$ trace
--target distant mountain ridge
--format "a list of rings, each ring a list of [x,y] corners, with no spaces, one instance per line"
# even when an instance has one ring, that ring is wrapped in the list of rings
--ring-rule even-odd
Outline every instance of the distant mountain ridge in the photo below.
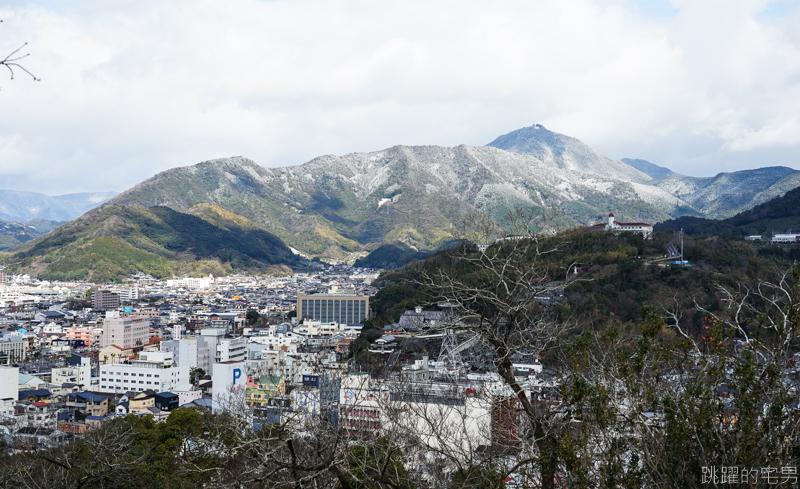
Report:
[[[658,179],[667,177],[675,173],[669,169],[652,163],[646,160],[640,159],[636,159],[622,158],[620,161],[648,175],[654,179]]]
[[[301,260],[279,239],[259,226],[226,210],[213,205],[197,205],[184,214],[165,207],[142,208],[104,205],[36,240],[22,245],[4,259],[11,271],[24,271],[49,280],[75,280],[84,279],[99,282],[118,279],[137,272],[149,273],[157,277],[169,277],[174,274],[195,273],[230,273],[235,270],[266,271],[288,271],[287,266],[297,266]]]
[[[676,231],[682,229],[689,235],[708,235],[725,233],[743,236],[750,235],[764,235],[773,232],[780,232],[792,229],[800,232],[800,185],[785,194],[774,198],[764,203],[726,219],[717,220],[695,217],[682,217],[656,224],[654,231],[663,231],[671,229]]]
[[[280,258],[273,264],[258,250],[248,250],[242,242],[232,250],[238,259],[233,261],[219,247],[210,249],[186,236],[185,221],[198,216],[209,225],[231,230],[232,222],[274,237],[303,255],[349,261],[367,252],[380,250],[371,258],[388,264],[389,254],[412,255],[408,250],[431,251],[453,239],[470,216],[480,214],[511,230],[510,214],[516,211],[532,215],[555,211],[561,228],[593,224],[613,211],[629,220],[653,223],[684,215],[727,217],[798,186],[800,171],[777,167],[698,178],[675,174],[653,179],[668,170],[643,160],[618,161],[601,155],[577,139],[553,132],[537,124],[502,135],[486,146],[396,146],[379,151],[322,156],[300,165],[267,169],[244,157],[221,158],[164,171],[130,188],[77,220],[97,223],[89,227],[71,224],[21,247],[13,257],[26,256],[20,267],[54,276],[81,276],[99,269],[81,252],[94,238],[113,239],[113,232],[96,236],[100,228],[124,234],[125,253],[117,253],[100,268],[122,271],[133,265],[117,258],[140,252],[152,253],[170,261],[169,269],[192,269],[183,257],[190,256],[212,267],[258,267],[288,264],[297,259],[270,239],[270,245]],[[51,245],[41,247],[41,243],[59,243],[86,260],[71,260]],[[155,243],[147,234],[153,226],[161,230]],[[170,236],[182,236],[174,248]],[[62,268],[46,265],[56,259]],[[133,221],[131,225],[119,227],[116,223]]]
[[[639,183],[645,183],[651,180],[650,176],[632,166],[607,157],[600,154],[578,139],[548,130],[539,123],[534,125],[516,130],[497,138],[486,146],[493,147],[520,154],[531,155],[544,162],[551,162],[562,169],[587,173]]]
[[[6,221],[0,220],[0,252],[12,250],[23,243],[30,241],[50,231],[63,224],[63,222],[44,220],[46,219],[37,218],[26,222],[10,221]]]
[[[40,193],[9,190],[0,190],[0,219],[8,221],[18,221],[22,222],[37,218],[61,222],[73,220],[116,195],[116,192],[101,192],[68,194],[57,196],[49,196]]]
[[[570,155],[573,151],[554,152],[555,156],[544,161],[534,156],[510,152],[493,147],[475,147],[462,145],[451,148],[435,146],[397,146],[381,151],[340,156],[326,155],[294,167],[264,168],[243,157],[219,159],[163,172],[112,199],[113,204],[146,207],[161,205],[182,211],[200,203],[214,203],[264,226],[293,247],[307,254],[342,259],[352,252],[372,248],[386,242],[402,242],[417,249],[433,249],[453,238],[453,232],[470,213],[480,212],[501,223],[514,208],[536,213],[548,207],[561,210],[566,226],[589,224],[612,210],[624,209],[632,218],[653,221],[662,220],[691,209],[686,203],[657,188],[623,179],[624,175],[634,175],[636,180],[645,181],[651,178],[619,162],[611,169],[596,165],[594,160],[584,167]]]

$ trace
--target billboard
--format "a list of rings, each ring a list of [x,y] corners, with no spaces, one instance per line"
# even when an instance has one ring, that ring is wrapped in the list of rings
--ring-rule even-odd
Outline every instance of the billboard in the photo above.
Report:
[[[130,314],[128,313],[132,313],[132,306],[124,306],[123,309],[123,313]]]

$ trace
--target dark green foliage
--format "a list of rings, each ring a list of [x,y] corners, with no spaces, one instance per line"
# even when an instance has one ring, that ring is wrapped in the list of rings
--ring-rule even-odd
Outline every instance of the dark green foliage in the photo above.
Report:
[[[721,235],[728,234],[734,236],[761,235],[774,231],[778,232],[790,229],[800,229],[800,187],[788,191],[783,197],[777,197],[763,204],[724,220],[717,220],[685,216],[677,219],[669,220],[654,225],[654,231],[679,230],[683,228],[687,234],[700,236]]]
[[[405,265],[409,262],[423,259],[431,254],[430,252],[420,251],[416,251],[401,242],[382,245],[373,251],[366,257],[356,260],[355,266],[376,269],[393,269]]]
[[[261,315],[257,312],[259,311],[252,310],[248,310],[246,316],[248,323],[248,324],[253,325],[257,323]]]
[[[350,450],[347,460],[349,468],[347,477],[349,488],[354,489],[413,489],[417,486],[412,482],[402,461],[403,453],[385,437],[373,442],[356,444]],[[340,489],[345,486],[340,483],[336,488]]]

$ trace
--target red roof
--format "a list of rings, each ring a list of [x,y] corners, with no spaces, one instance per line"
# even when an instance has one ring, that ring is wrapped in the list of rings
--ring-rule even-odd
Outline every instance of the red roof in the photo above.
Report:
[[[33,405],[37,407],[43,407],[48,405],[48,403],[40,401],[38,402],[34,402]]]
[[[609,217],[614,217],[614,215],[615,214],[611,213],[610,212]]]
[[[636,222],[630,223],[618,222],[615,224],[622,226],[650,226],[650,224],[644,223],[640,223]]]

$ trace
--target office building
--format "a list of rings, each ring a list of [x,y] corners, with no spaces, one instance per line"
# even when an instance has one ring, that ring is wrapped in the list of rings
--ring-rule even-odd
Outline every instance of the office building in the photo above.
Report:
[[[369,318],[369,296],[355,293],[353,289],[339,290],[333,288],[328,294],[298,294],[297,301],[297,313],[298,321],[309,320],[319,321],[323,323],[358,324]]]

